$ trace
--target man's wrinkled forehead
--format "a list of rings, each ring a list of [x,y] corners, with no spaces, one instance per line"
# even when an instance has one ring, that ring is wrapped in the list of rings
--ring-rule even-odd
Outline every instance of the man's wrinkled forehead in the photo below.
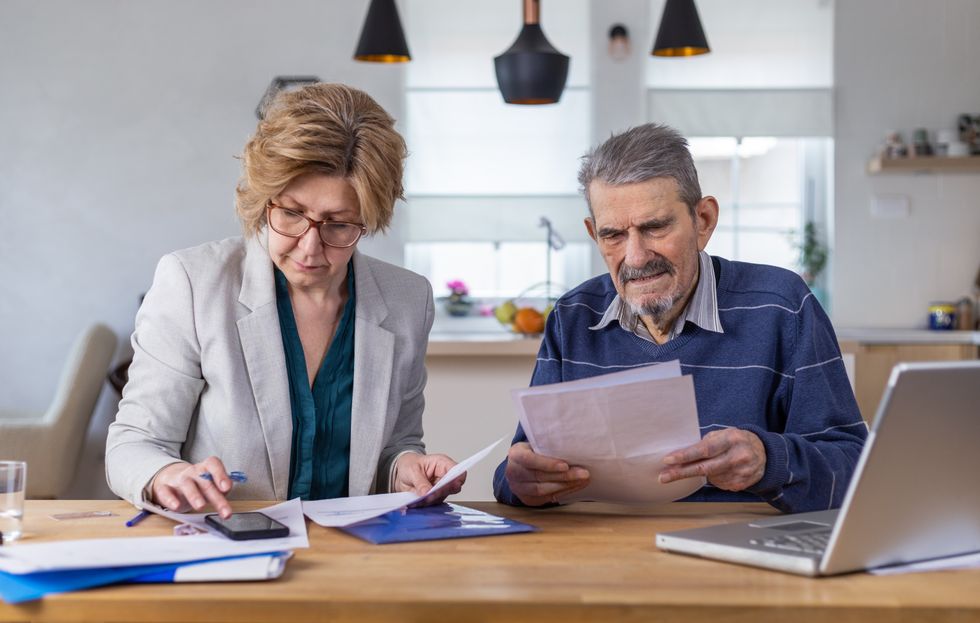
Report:
[[[660,177],[634,183],[614,185],[598,180],[594,181],[588,189],[590,210],[593,219],[598,225],[601,221],[618,220],[630,215],[641,218],[662,218],[679,206],[687,208],[680,196],[678,183],[672,178]]]

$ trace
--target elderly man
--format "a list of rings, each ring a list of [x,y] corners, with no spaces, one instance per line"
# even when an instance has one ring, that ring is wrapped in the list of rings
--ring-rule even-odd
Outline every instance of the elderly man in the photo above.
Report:
[[[787,513],[839,507],[868,432],[848,382],[831,322],[799,276],[780,268],[725,260],[703,252],[719,219],[717,199],[702,194],[686,140],[669,127],[647,124],[612,137],[585,157],[578,177],[591,211],[584,224],[605,260],[610,273],[589,280],[561,297],[549,319],[531,382],[532,386],[572,380],[679,358],[683,370],[693,375],[703,440],[667,455],[663,472],[649,474],[663,483],[694,476],[706,476],[708,484],[685,500],[698,501],[765,501]],[[500,502],[533,506],[552,504],[590,484],[588,470],[556,458],[534,453],[519,426],[507,459],[496,469],[494,492]]]

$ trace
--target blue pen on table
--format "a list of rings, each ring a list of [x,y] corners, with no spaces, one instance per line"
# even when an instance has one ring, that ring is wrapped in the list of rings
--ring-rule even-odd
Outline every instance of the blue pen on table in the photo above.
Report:
[[[150,511],[145,510],[141,510],[139,513],[125,523],[126,527],[132,527],[150,515]]]

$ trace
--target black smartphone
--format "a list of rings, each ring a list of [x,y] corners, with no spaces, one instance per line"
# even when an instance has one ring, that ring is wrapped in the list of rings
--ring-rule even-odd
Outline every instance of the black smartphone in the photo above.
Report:
[[[220,531],[224,535],[234,540],[246,540],[285,537],[289,535],[288,527],[260,512],[244,512],[240,513],[234,513],[227,519],[223,519],[217,514],[209,514],[205,516],[206,523]]]

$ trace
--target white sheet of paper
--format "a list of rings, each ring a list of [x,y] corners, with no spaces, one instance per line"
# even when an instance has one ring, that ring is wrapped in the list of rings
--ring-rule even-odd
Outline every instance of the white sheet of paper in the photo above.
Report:
[[[286,537],[271,539],[260,539],[253,541],[236,541],[236,543],[246,543],[258,541],[262,541],[267,544],[276,545],[277,550],[284,550],[309,547],[307,531],[300,498],[295,498],[291,500],[256,510],[289,527],[290,534]],[[205,516],[211,513],[180,513],[167,510],[147,502],[142,503],[143,509],[168,518],[178,522],[195,526],[213,535],[226,540],[230,539],[205,522]]]
[[[933,571],[967,569],[980,568],[980,551],[968,554],[960,555],[924,561],[877,568],[868,570],[869,573],[876,575],[895,575],[909,573]]]
[[[33,544],[22,541],[0,549],[0,570],[17,574],[45,571],[175,563],[249,554],[254,554],[309,547],[300,501],[295,499],[260,510],[290,528],[290,536],[285,538],[236,541],[211,533],[192,536],[173,536],[151,537],[125,536],[117,538],[56,541]],[[195,524],[198,516],[203,524],[203,515],[188,515],[163,511],[163,515],[182,522]],[[138,528],[128,529],[134,535],[139,533]]]
[[[681,372],[679,359],[670,361],[577,380],[512,390],[512,399],[518,412],[520,423],[533,449],[537,447],[536,441],[532,436],[534,431],[530,432],[524,407],[520,398],[526,396],[549,395],[564,393],[577,390],[600,389],[640,381],[679,377]]]
[[[382,515],[388,512],[412,505],[433,494],[437,493],[447,485],[486,457],[506,437],[500,439],[468,458],[458,463],[441,478],[424,497],[410,492],[403,492],[311,501],[303,501],[303,511],[312,521],[324,527],[343,527]]]
[[[534,452],[562,459],[573,465],[585,467],[590,473],[591,483],[587,488],[561,501],[591,500],[624,503],[659,503],[672,501],[689,495],[704,485],[704,478],[691,478],[667,484],[660,484],[657,475],[665,467],[662,460],[667,453],[699,442],[700,434],[692,377],[680,375],[680,363],[675,361],[564,383],[513,390],[512,395],[523,428]]]
[[[303,502],[303,513],[318,525],[325,527],[341,527],[376,517],[385,513],[407,506],[413,502],[418,496],[411,492],[392,493],[310,501]]]

